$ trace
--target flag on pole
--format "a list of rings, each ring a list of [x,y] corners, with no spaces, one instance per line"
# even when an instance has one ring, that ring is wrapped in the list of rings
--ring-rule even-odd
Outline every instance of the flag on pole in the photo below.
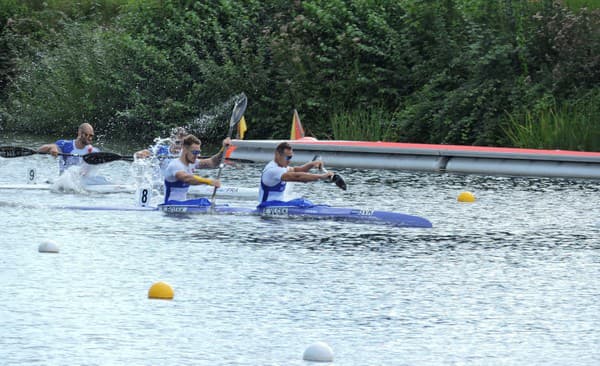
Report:
[[[244,116],[242,116],[238,124],[237,129],[237,138],[239,139],[243,139],[246,131],[247,131],[247,127],[246,122]]]
[[[292,125],[291,129],[290,140],[295,140],[303,138],[305,134],[302,126],[296,109],[294,109]]]

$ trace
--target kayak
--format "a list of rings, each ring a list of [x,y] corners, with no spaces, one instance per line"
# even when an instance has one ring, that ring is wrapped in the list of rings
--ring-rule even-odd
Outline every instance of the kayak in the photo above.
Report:
[[[179,204],[159,204],[158,209],[164,213],[173,215],[192,214],[228,214],[253,215],[271,218],[296,218],[319,219],[350,221],[361,223],[384,224],[401,227],[408,227],[431,228],[432,224],[428,219],[416,216],[394,212],[382,211],[367,209],[333,207],[326,205],[315,205],[310,207],[282,206],[259,208],[233,207],[228,205],[216,205],[213,211],[210,206],[202,206]]]
[[[210,206],[205,206],[178,204],[161,204],[156,207],[148,206],[96,206],[74,205],[51,205],[45,206],[20,204],[0,201],[0,207],[41,208],[87,211],[149,211],[153,212],[160,211],[170,215],[207,214],[223,214],[259,216],[267,218],[288,218],[337,220],[373,224],[384,224],[399,227],[432,228],[432,223],[428,220],[421,217],[401,213],[366,209],[331,207],[326,205],[316,205],[309,207],[283,206],[259,208],[239,207],[230,206],[226,204],[218,205],[212,210]]]
[[[258,196],[258,189],[238,187],[223,186],[216,191],[216,196],[222,198],[251,200],[255,200]],[[86,192],[106,194],[115,193],[132,193],[136,192],[136,186],[125,184],[100,184],[96,185],[85,185],[82,187]],[[0,190],[53,190],[62,191],[61,187],[56,187],[52,184],[44,183],[38,184],[0,184]],[[213,193],[214,187],[205,185],[190,186],[188,195],[194,197],[210,197]]]
[[[234,187],[228,186],[223,186],[218,188],[216,192],[216,196],[223,198],[255,200],[257,199],[259,193],[257,188]],[[214,187],[206,185],[195,185],[189,187],[188,196],[197,197],[209,197],[213,195]]]
[[[88,211],[154,211],[154,212],[158,211],[157,207],[131,206],[116,205],[106,206],[95,206],[73,205],[64,205],[60,204],[48,205],[30,204],[4,201],[0,201],[0,207],[7,208],[32,209],[44,209],[65,210]]]
[[[82,187],[85,191],[93,193],[131,193],[135,192],[135,186],[127,185],[113,184],[107,185],[103,184],[101,185],[86,185]],[[53,184],[45,183],[38,184],[0,184],[0,189],[7,190],[49,190],[63,191],[60,186],[55,187]]]
[[[83,211],[157,211],[156,207],[131,206],[89,206],[67,205],[52,205],[48,206],[45,206],[45,208],[70,210]]]

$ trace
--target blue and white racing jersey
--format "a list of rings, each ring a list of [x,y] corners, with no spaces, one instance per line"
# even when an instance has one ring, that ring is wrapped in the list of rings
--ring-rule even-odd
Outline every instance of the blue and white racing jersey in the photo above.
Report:
[[[270,161],[265,167],[261,175],[261,182],[259,192],[259,203],[276,200],[280,201],[284,201],[285,195],[286,183],[280,178],[290,169],[287,167],[281,167],[274,161]]]
[[[172,200],[177,201],[185,201],[187,198],[187,193],[190,185],[187,183],[182,181],[178,181],[175,174],[180,171],[184,171],[189,174],[193,174],[194,164],[186,165],[178,159],[172,159],[165,171],[165,203]]]
[[[61,175],[64,171],[72,166],[76,166],[80,165],[85,164],[81,156],[94,152],[98,152],[100,150],[90,145],[88,145],[80,149],[75,146],[75,140],[59,140],[55,142],[55,143],[63,154],[73,154],[79,156],[69,156],[61,155],[59,161],[59,172]]]

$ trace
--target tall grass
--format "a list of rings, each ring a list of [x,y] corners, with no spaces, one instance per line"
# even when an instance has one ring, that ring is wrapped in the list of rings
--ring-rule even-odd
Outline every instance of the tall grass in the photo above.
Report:
[[[521,114],[509,114],[510,125],[505,131],[514,146],[526,148],[557,149],[587,151],[600,151],[600,90],[584,98],[575,102],[561,104],[552,106],[536,112],[527,111]]]
[[[585,7],[589,9],[595,9],[600,8],[600,0],[564,0],[564,4],[571,9],[576,10]]]
[[[392,118],[390,114],[382,109],[373,107],[372,108],[348,111],[344,111],[334,114],[331,118],[331,123],[334,139],[339,140],[364,141],[383,141],[388,140],[391,135]]]

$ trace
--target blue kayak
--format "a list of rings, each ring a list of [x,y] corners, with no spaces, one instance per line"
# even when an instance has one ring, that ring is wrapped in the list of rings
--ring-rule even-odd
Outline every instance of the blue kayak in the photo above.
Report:
[[[158,209],[168,214],[231,214],[254,215],[266,217],[297,218],[305,218],[350,221],[364,223],[384,224],[402,227],[408,227],[431,228],[433,224],[428,220],[422,217],[399,213],[366,209],[332,207],[327,205],[313,205],[305,207],[279,205],[275,206],[254,208],[236,207],[225,205],[216,205],[213,211],[210,206],[204,205],[194,205],[182,203],[171,203],[158,205]]]
[[[243,207],[234,207],[227,205],[218,205],[212,210],[209,203],[201,205],[180,203],[161,204],[156,207],[118,206],[100,206],[66,205],[34,206],[0,201],[0,207],[41,208],[87,211],[160,211],[170,214],[229,214],[250,215],[275,218],[298,218],[342,220],[364,223],[384,224],[402,227],[432,228],[430,220],[416,216],[393,212],[364,209],[332,207],[327,205],[314,205],[305,207],[278,205],[280,206],[251,208]]]

